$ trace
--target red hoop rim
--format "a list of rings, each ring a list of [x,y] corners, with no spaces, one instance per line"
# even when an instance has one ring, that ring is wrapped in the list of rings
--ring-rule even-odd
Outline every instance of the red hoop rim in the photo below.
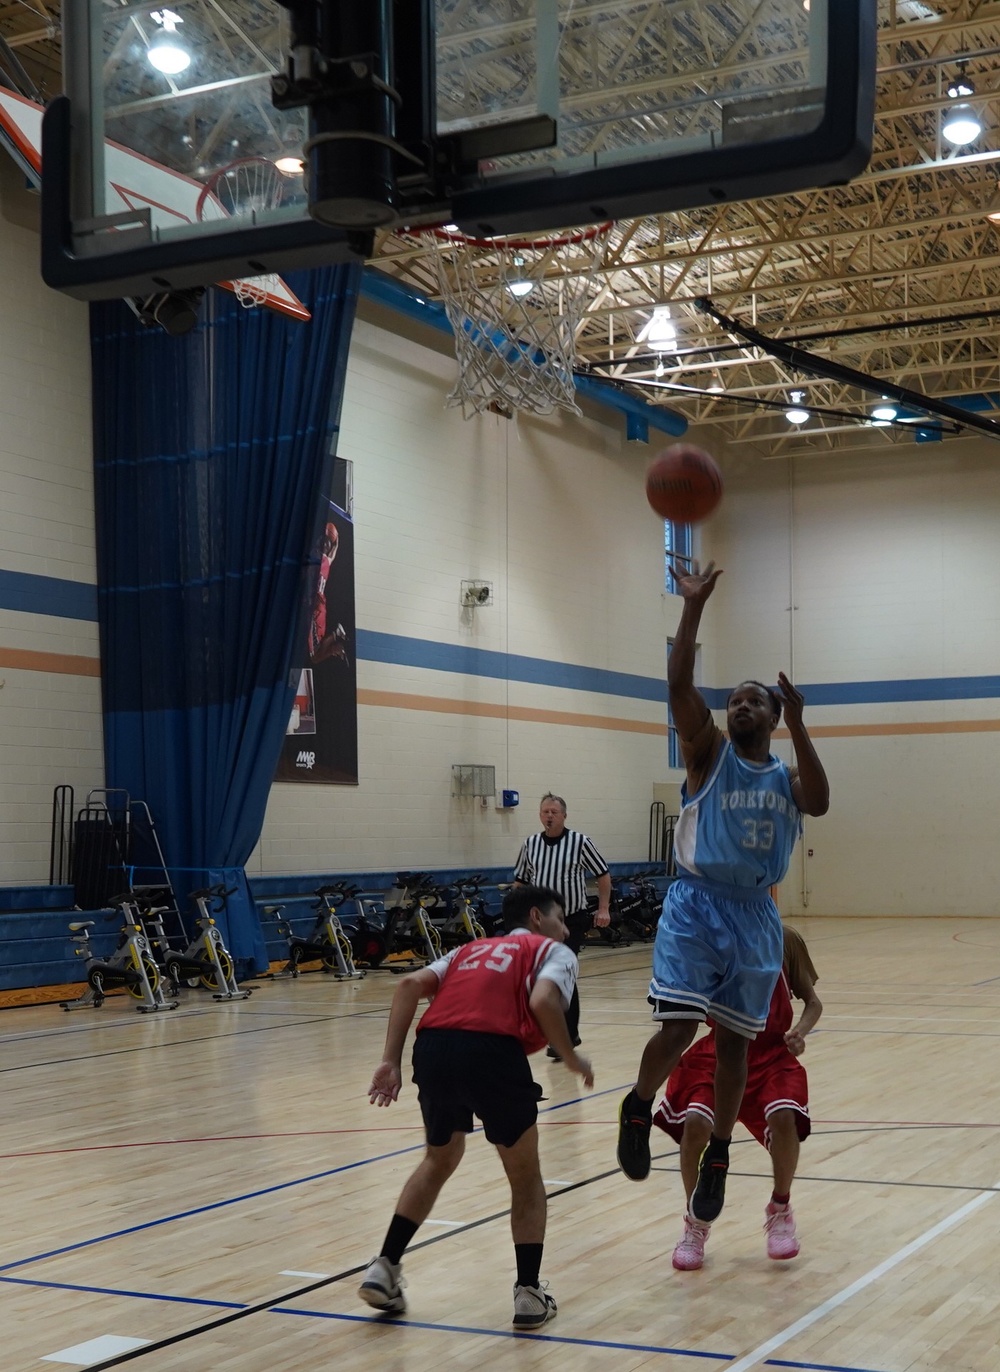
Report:
[[[600,235],[609,231],[614,226],[615,220],[607,220],[583,228],[560,234],[542,234],[531,237],[515,237],[504,235],[492,237],[479,237],[466,235],[459,230],[448,230],[442,224],[408,228],[403,231],[412,236],[433,236],[441,241],[474,247],[507,249],[512,251],[563,247],[592,241]]]
[[[287,179],[277,166],[275,161],[262,155],[247,155],[236,159],[220,167],[210,175],[203,185],[196,206],[196,218],[201,221],[203,208],[210,194],[219,203],[218,198],[215,194],[215,189],[221,177],[242,166],[264,164],[273,169],[282,180]]]

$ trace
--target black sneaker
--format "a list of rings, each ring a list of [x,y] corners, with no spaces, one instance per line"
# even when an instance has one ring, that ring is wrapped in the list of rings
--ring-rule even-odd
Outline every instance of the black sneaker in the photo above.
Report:
[[[726,1181],[729,1165],[728,1146],[720,1151],[712,1151],[708,1144],[700,1157],[697,1182],[689,1203],[689,1211],[691,1218],[703,1224],[715,1222],[724,1205]]]
[[[618,1166],[628,1178],[637,1181],[646,1179],[651,1168],[650,1141],[651,1117],[633,1109],[633,1094],[631,1090],[621,1103],[619,1114],[619,1127],[617,1151]]]
[[[546,1056],[556,1062],[561,1062],[562,1058],[552,1046],[548,1046],[546,1050]]]

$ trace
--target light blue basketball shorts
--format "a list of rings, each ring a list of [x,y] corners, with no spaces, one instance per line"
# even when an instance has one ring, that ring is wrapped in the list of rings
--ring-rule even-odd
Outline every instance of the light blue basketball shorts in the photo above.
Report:
[[[772,994],[783,963],[783,941],[780,917],[767,888],[741,888],[684,876],[677,878],[667,890],[655,937],[649,997],[655,1020],[703,1020],[707,1017],[751,1040],[765,1027]]]

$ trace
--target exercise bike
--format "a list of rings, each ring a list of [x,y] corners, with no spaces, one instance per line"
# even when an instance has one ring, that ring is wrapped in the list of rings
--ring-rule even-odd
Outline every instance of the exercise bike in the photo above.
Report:
[[[483,913],[483,902],[477,899],[480,888],[485,879],[481,874],[456,881],[446,894],[450,897],[450,915],[437,926],[444,948],[450,948],[487,937],[486,929],[481,921]]]
[[[163,915],[174,909],[175,905],[156,906],[149,899],[136,898],[142,920],[149,930],[151,948],[168,980],[177,992],[183,983],[190,987],[201,986],[212,992],[215,1000],[245,1000],[251,995],[251,989],[240,988],[236,980],[234,961],[225,944],[214,914],[223,911],[228,896],[233,894],[236,888],[227,889],[223,884],[191,892],[190,897],[197,905],[199,916],[195,921],[199,934],[181,950],[172,947],[163,925]]]
[[[443,943],[439,927],[431,918],[430,911],[445,911],[446,903],[442,889],[436,886],[428,873],[399,873],[395,880],[395,885],[385,898],[386,914],[394,917],[392,940],[389,951],[396,953],[409,953],[426,962],[432,962],[442,955]]]
[[[90,931],[97,921],[91,920],[70,923],[69,928],[77,946],[75,956],[86,958],[86,978],[89,987],[78,999],[61,1002],[64,1011],[102,1006],[109,990],[123,988],[138,1002],[136,1009],[143,1013],[174,1009],[179,1002],[168,1000],[164,993],[160,970],[153,956],[146,933],[132,898],[128,894],[115,898],[114,903],[118,910],[105,918],[111,919],[119,912],[123,919],[118,946],[109,958],[101,958],[93,953],[90,944]]]
[[[296,936],[287,920],[279,920],[279,931],[288,939],[289,953],[288,964],[275,976],[297,978],[301,964],[316,961],[321,963],[324,972],[331,973],[339,979],[362,978],[366,973],[355,966],[352,944],[340,921],[336,910],[347,901],[355,899],[360,891],[358,887],[338,883],[319,888],[316,893],[318,899],[313,907],[317,912],[315,923],[307,938]]]

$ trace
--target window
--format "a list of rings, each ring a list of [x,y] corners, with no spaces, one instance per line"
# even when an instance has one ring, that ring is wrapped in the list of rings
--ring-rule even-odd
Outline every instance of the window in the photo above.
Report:
[[[693,545],[692,526],[688,524],[680,524],[670,521],[665,521],[664,532],[664,541],[666,566],[665,579],[666,590],[672,594],[676,593],[675,581],[669,569],[670,562],[690,569],[693,556]]]

